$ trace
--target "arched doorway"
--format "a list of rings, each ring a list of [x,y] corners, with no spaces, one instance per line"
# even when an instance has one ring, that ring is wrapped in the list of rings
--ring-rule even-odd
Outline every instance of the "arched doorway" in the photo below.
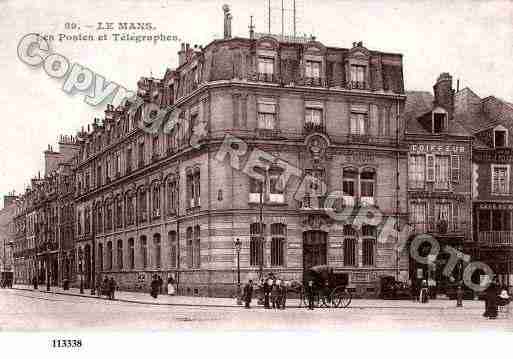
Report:
[[[311,231],[307,231],[303,233],[303,270],[307,270],[313,266],[318,265],[323,265],[327,264],[327,233],[323,231],[313,230]]]

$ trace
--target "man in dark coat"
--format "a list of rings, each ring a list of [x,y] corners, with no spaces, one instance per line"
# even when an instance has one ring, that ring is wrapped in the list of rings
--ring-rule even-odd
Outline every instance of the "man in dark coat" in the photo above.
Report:
[[[163,285],[163,281],[161,277],[162,276],[158,276],[158,277],[157,281],[158,279],[159,290],[159,294],[162,294],[163,290],[162,289]]]
[[[490,319],[496,319],[498,312],[498,288],[494,278],[486,290],[485,309],[484,317],[488,317]]]
[[[116,282],[112,276],[109,281],[109,297],[112,301],[114,299],[115,295],[116,286]]]
[[[287,292],[287,282],[282,281],[281,284],[281,305],[280,307],[282,310],[285,309]]]
[[[272,280],[270,276],[269,277],[265,279],[263,284],[264,300],[264,306],[266,309],[270,309],[270,294],[272,287]]]
[[[313,310],[314,308],[314,295],[313,280],[309,280],[307,283],[307,288],[306,288],[308,300],[308,308],[309,310]]]
[[[155,275],[151,283],[151,291],[150,293],[153,298],[157,298],[158,297],[159,289],[159,282],[156,275]]]
[[[243,295],[245,304],[245,308],[250,308],[250,304],[252,299],[253,288],[253,284],[252,280],[249,280],[249,281],[245,286],[243,290]]]

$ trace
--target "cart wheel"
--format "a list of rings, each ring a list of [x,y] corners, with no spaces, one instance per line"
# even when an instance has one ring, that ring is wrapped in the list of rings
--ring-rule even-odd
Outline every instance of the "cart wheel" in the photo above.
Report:
[[[341,287],[338,287],[333,290],[331,294],[331,298],[332,306],[335,307],[340,307],[344,308],[348,307],[351,302],[352,297],[350,292],[348,292],[345,288]]]

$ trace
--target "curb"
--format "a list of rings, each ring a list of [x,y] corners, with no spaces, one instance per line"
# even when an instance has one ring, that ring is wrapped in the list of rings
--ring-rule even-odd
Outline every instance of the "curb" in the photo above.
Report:
[[[114,301],[126,303],[163,306],[190,307],[202,307],[225,308],[245,308],[241,305],[205,304],[169,303],[159,303],[125,299],[116,299],[110,300],[106,298],[93,296],[84,294],[66,293],[41,290],[40,289],[36,290],[27,288],[11,288],[11,289],[23,291],[47,293],[59,295],[70,296],[94,299],[101,299],[107,301]],[[405,306],[389,306],[351,305],[347,308],[336,308],[341,310],[348,309],[407,309],[430,310],[444,310],[457,309],[457,306],[431,307]],[[262,306],[252,306],[251,309],[266,309]],[[304,306],[289,306],[286,308],[307,308]],[[329,308],[316,308],[319,309],[331,309]]]

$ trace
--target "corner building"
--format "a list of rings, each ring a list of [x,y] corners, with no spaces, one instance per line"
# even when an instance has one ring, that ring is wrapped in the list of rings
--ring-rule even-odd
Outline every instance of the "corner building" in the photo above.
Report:
[[[80,134],[81,148],[76,167],[76,239],[77,273],[82,273],[86,286],[91,286],[102,276],[114,277],[123,290],[148,290],[151,277],[156,274],[165,280],[172,275],[177,281],[179,294],[229,296],[235,293],[237,278],[237,255],[233,243],[238,238],[243,243],[240,255],[241,281],[258,278],[262,264],[264,274],[272,272],[285,279],[302,280],[303,270],[317,264],[328,264],[349,274],[351,287],[359,296],[376,296],[379,277],[383,275],[399,276],[407,273],[407,259],[396,257],[392,243],[380,243],[376,240],[382,224],[357,227],[334,222],[322,209],[327,193],[317,191],[317,181],[294,180],[281,187],[285,167],[289,166],[325,183],[327,192],[344,191],[343,203],[356,209],[376,206],[386,219],[406,217],[406,177],[407,151],[403,139],[404,127],[399,117],[405,102],[401,55],[369,50],[360,42],[348,49],[328,47],[312,39],[283,43],[278,37],[234,38],[227,37],[208,44],[205,48],[182,45],[177,70],[167,70],[163,79],[143,78],[138,82],[138,94],[146,103],[132,114],[127,107],[108,107],[104,119],[95,119],[92,127]],[[152,135],[138,126],[150,103],[171,109],[165,128]],[[239,157],[240,167],[232,166],[230,156],[219,161],[219,152],[228,134],[243,141],[248,149]],[[271,160],[267,165],[254,169],[261,177],[250,176],[242,169],[254,150],[264,151]]]

